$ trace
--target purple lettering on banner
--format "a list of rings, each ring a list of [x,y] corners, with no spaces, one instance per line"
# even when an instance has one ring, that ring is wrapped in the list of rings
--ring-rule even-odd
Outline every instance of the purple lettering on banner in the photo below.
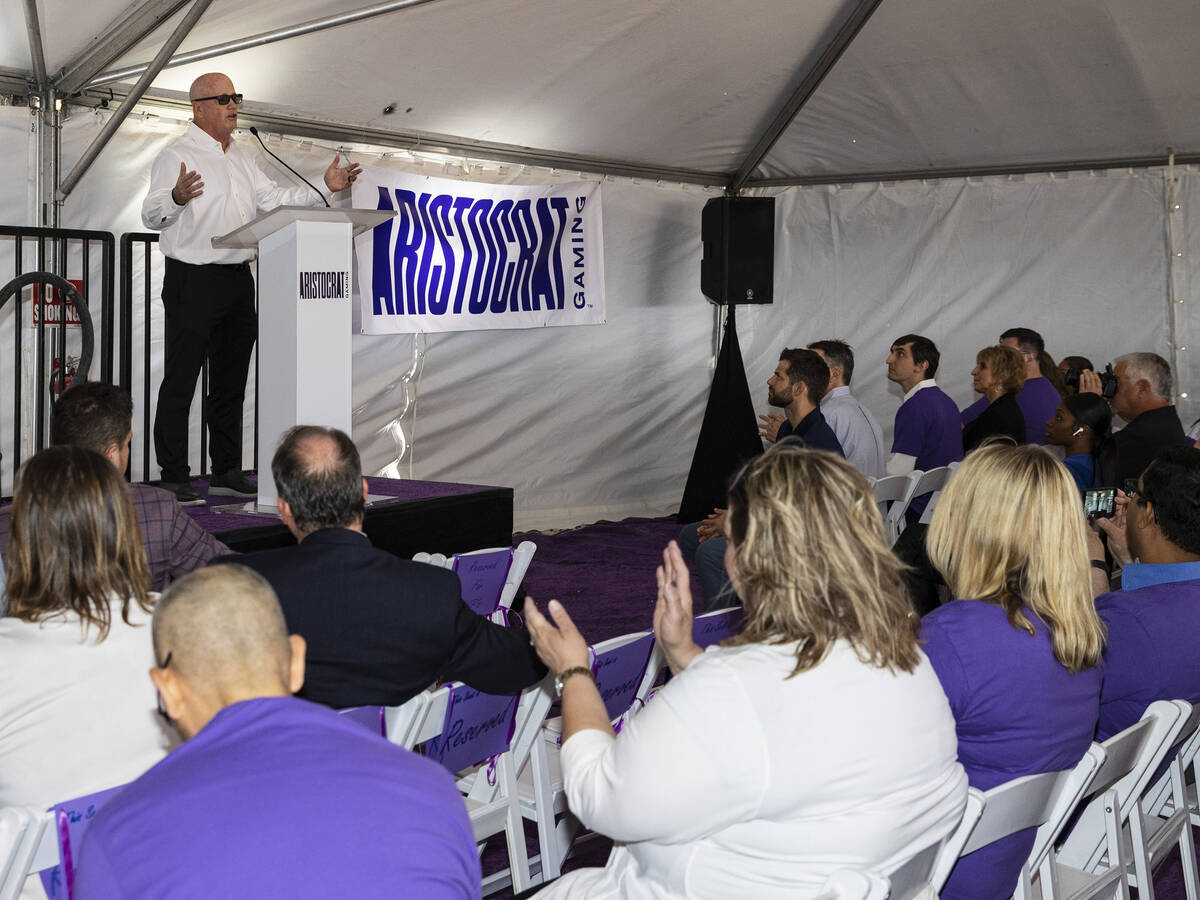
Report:
[[[429,289],[429,310],[431,314],[440,315],[445,313],[449,304],[452,282],[455,275],[455,257],[451,243],[448,238],[449,228],[449,212],[453,198],[444,193],[435,197],[429,205],[429,217],[431,221],[437,245],[443,258],[444,266],[434,266]],[[439,289],[439,277],[441,282]]]
[[[392,272],[389,253],[394,220],[390,220],[373,228],[373,268],[372,283],[374,288],[372,301],[374,314],[381,315],[386,311],[389,316],[395,313],[393,297]],[[390,210],[395,208],[390,190],[379,186],[377,208]]]
[[[625,645],[598,655],[593,662],[592,669],[596,677],[596,682],[610,719],[615,719],[625,713],[634,701],[654,645],[654,634],[649,632]]]
[[[479,315],[487,310],[497,265],[496,252],[487,218],[492,206],[491,199],[481,199],[473,205],[468,219],[472,234],[478,248],[481,264],[477,265],[468,304],[468,312],[473,315]]]
[[[416,291],[416,274],[419,263],[419,250],[424,238],[416,214],[416,197],[413,191],[397,190],[395,194],[398,214],[395,218],[396,239],[394,249],[394,278],[397,294],[395,307],[397,314],[416,314],[414,295]]]
[[[453,209],[454,230],[459,239],[463,258],[460,273],[457,280],[457,288],[454,299],[453,312],[459,315],[462,311],[463,301],[474,254],[472,250],[472,243],[464,222],[464,216],[474,202],[473,198],[467,197],[459,197],[454,200]]]
[[[493,314],[506,312],[507,307],[507,289],[510,282],[512,265],[508,261],[508,247],[514,240],[509,219],[514,202],[509,199],[501,199],[494,204],[488,223],[495,238],[496,258],[497,263],[496,274],[490,295],[490,310]]]
[[[104,804],[123,789],[122,785],[61,803],[51,808],[58,835],[60,851],[60,864],[39,873],[44,888],[49,900],[66,900],[74,893],[74,865],[82,839],[95,814],[102,808]]]
[[[530,209],[532,200],[522,199],[515,203],[512,217],[518,252],[517,253],[514,283],[511,292],[510,309],[518,309],[527,311],[540,307],[531,305],[531,280],[533,272],[537,240]]]
[[[425,743],[425,756],[440,763],[453,773],[480,763],[507,750],[514,731],[519,695],[507,696],[486,694],[462,684],[457,684],[451,689],[441,736]]]
[[[504,548],[495,552],[455,555],[452,568],[460,578],[463,599],[477,614],[488,615],[497,608],[511,566],[513,554],[512,548]]]

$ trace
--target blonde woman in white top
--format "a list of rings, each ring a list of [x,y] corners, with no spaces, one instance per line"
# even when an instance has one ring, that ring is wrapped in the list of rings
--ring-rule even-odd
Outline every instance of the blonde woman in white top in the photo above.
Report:
[[[676,544],[669,545],[659,571],[655,631],[675,677],[616,738],[587,668],[587,645],[559,603],[550,602],[551,623],[528,601],[525,614],[540,657],[564,680],[562,764],[569,806],[584,824],[617,842],[606,868],[573,871],[547,887],[538,897],[717,898],[802,898],[815,895],[834,869],[854,866],[887,874],[952,830],[961,814],[968,782],[956,758],[954,720],[935,674],[916,642],[917,618],[909,612],[898,562],[884,542],[882,522],[866,479],[833,454],[783,445],[758,457],[735,479],[729,493],[727,570],[746,610],[741,634],[704,654],[693,642],[689,576]]]

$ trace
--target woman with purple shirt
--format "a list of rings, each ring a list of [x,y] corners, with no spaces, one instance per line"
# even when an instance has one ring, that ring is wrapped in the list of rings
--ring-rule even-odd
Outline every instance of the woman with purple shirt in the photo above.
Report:
[[[1092,741],[1098,717],[1104,630],[1092,602],[1084,522],[1078,491],[1066,469],[1046,451],[1034,445],[1015,447],[992,445],[970,453],[947,485],[933,517],[927,540],[929,554],[956,597],[971,598],[952,601],[927,615],[921,624],[924,649],[940,679],[956,719],[959,758],[972,786],[984,791],[1021,776],[1070,768],[1078,762]],[[1028,829],[960,859],[940,897],[979,900],[1010,897],[1033,842],[1034,830]]]

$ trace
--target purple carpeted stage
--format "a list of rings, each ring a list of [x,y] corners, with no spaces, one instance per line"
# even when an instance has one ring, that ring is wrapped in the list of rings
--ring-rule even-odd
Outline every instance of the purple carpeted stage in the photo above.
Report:
[[[376,546],[407,558],[420,551],[450,553],[508,545],[512,536],[513,496],[512,488],[368,477],[368,493],[372,497],[365,514],[364,529]],[[240,501],[234,497],[215,495],[209,505],[185,508],[194,520],[233,549],[246,552],[294,544],[294,540],[276,515],[241,511],[253,500]],[[191,485],[209,501],[207,479],[195,479]]]

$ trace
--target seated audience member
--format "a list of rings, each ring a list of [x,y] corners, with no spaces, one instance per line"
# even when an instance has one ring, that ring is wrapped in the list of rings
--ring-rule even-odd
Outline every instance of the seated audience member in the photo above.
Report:
[[[974,787],[984,791],[1020,776],[1074,767],[1092,742],[1098,714],[1104,630],[1092,602],[1084,520],[1078,490],[1062,465],[1040,446],[985,446],[968,455],[947,485],[932,518],[927,540],[929,555],[957,598],[924,617],[921,632],[925,650],[939,676],[957,723],[959,757]],[[985,847],[959,860],[941,897],[980,900],[1010,897],[1035,836],[1032,828]]]
[[[820,401],[820,411],[833,431],[848,460],[866,476],[878,478],[884,475],[886,462],[882,431],[877,419],[852,395],[849,385],[853,374],[854,355],[850,346],[841,340],[823,340],[809,344],[808,348],[818,354],[826,362],[830,373],[829,384]]]
[[[1064,357],[1058,364],[1059,375],[1063,382],[1064,397],[1078,393],[1078,374],[1085,370],[1094,370],[1094,364],[1085,357],[1074,355]],[[1076,379],[1074,383],[1069,383],[1067,379],[1068,373],[1076,372]]]
[[[7,577],[8,611],[0,623],[0,803],[41,808],[129,781],[161,759],[172,737],[155,714],[155,701],[144,675],[151,665],[149,576],[128,490],[115,468],[102,456],[79,447],[61,446],[44,449],[26,461],[16,476]]]
[[[1118,485],[1115,443],[1111,440],[1111,413],[1107,403],[1096,394],[1069,394],[1064,398],[1047,424],[1047,444],[1064,448],[1066,456],[1062,461],[1081,490]]]
[[[1104,740],[1136,722],[1150,703],[1159,699],[1183,699],[1193,703],[1200,700],[1200,552],[1200,452],[1192,447],[1165,447],[1143,473],[1131,503],[1122,504],[1113,520],[1100,520],[1100,527],[1109,534],[1109,549],[1117,561],[1123,563],[1121,590],[1098,597],[1095,605],[1108,631],[1097,740]],[[1103,566],[1103,549],[1096,539],[1091,547],[1096,566]]]
[[[1166,360],[1154,353],[1130,353],[1117,358],[1114,362],[1114,374],[1118,381],[1117,391],[1110,401],[1111,409],[1128,424],[1113,435],[1119,462],[1119,476],[1122,483],[1136,479],[1162,448],[1168,446],[1187,446],[1187,441],[1176,408],[1171,404],[1172,380],[1170,367]],[[1080,392],[1101,394],[1101,380],[1094,371],[1083,371],[1080,380]]]
[[[1025,361],[1017,350],[1003,345],[997,345],[979,350],[976,367],[972,371],[974,390],[983,394],[988,403],[986,409],[973,421],[964,426],[962,434],[963,452],[968,453],[990,438],[1006,437],[1016,444],[1025,444],[1026,434],[1025,419],[1017,398],[1026,377]]]
[[[767,382],[769,405],[784,408],[784,417],[764,416],[760,432],[766,440],[776,443],[790,437],[814,449],[824,449],[844,456],[840,443],[821,412],[819,405],[829,383],[830,371],[823,358],[815,352],[807,349],[785,349],[774,372]],[[685,558],[695,564],[702,593],[704,612],[739,602],[730,587],[724,564],[726,542],[724,535],[724,508],[716,508],[704,521],[684,526],[680,534],[679,543]]]
[[[482,692],[513,694],[541,679],[545,673],[522,629],[499,626],[472,611],[462,600],[458,576],[449,570],[400,558],[374,547],[362,529],[367,488],[356,447],[342,431],[304,425],[286,432],[271,462],[281,518],[299,544],[218,561],[243,563],[266,578],[277,594],[290,630],[308,641],[307,679],[298,696],[336,708],[364,705],[399,705],[440,679],[461,680]]]
[[[888,379],[899,385],[904,392],[904,399],[895,416],[892,450],[887,465],[887,474],[907,474],[913,470],[928,471],[962,459],[962,444],[958,410],[953,400],[938,387],[934,379],[940,358],[936,345],[926,337],[910,334],[897,338],[893,343],[887,361]],[[928,503],[928,495],[913,498],[906,516],[910,522],[917,522]]]
[[[160,591],[170,580],[204,565],[217,556],[231,552],[183,511],[172,493],[147,484],[124,484],[130,497],[146,551],[151,578],[150,590]],[[100,453],[110,461],[123,478],[128,463],[132,433],[132,402],[127,390],[97,382],[81,382],[69,387],[57,401],[52,412],[50,437],[52,444],[77,446]],[[11,508],[0,509],[0,551],[7,551]]]
[[[1045,444],[1045,425],[1061,398],[1061,387],[1057,370],[1051,357],[1045,352],[1043,339],[1038,332],[1025,328],[1011,328],[1001,334],[1000,345],[1012,347],[1022,355],[1027,376],[1017,399],[1025,420],[1026,442]],[[974,421],[988,407],[983,399],[962,411],[961,418],[964,427]]]
[[[676,544],[669,544],[659,571],[654,631],[675,676],[616,737],[588,667],[588,645],[560,604],[551,600],[548,621],[527,599],[525,612],[538,653],[559,677],[563,704],[562,766],[569,807],[585,825],[618,841],[604,869],[577,869],[536,895],[540,898],[595,896],[633,898],[812,898],[833,869],[851,865],[888,874],[954,829],[964,805],[965,777],[955,758],[954,725],[944,695],[916,640],[917,621],[907,607],[898,562],[884,543],[881,519],[865,476],[833,454],[783,444],[752,460],[730,488],[727,519],[729,574],[745,604],[741,634],[703,653],[693,642],[689,574]]]
[[[186,575],[164,593],[153,618],[153,649],[159,665],[150,672],[165,711],[187,741],[112,799],[97,813],[84,837],[74,886],[77,900],[166,896],[196,900],[239,897],[278,898],[378,897],[479,898],[480,869],[470,822],[451,775],[438,765],[394,745],[328,709],[290,696],[304,679],[304,641],[289,634],[272,590],[262,578],[241,566],[221,566]]]

